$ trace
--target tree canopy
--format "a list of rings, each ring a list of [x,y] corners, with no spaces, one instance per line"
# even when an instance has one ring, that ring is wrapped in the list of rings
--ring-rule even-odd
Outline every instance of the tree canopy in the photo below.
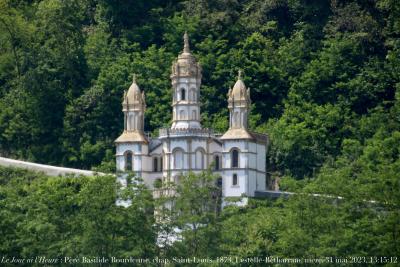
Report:
[[[203,67],[203,78],[201,90],[202,124],[222,132],[227,129],[226,93],[235,81],[238,68],[245,70],[244,80],[252,92],[253,103],[250,124],[252,128],[270,135],[272,140],[269,156],[269,171],[301,178],[314,175],[325,162],[341,155],[344,139],[356,139],[362,143],[374,133],[362,137],[359,122],[370,116],[372,111],[377,109],[386,114],[394,101],[399,82],[399,4],[393,0],[365,1],[260,1],[256,0],[168,1],[97,1],[79,0],[67,1],[51,0],[17,1],[1,0],[0,27],[1,44],[0,59],[0,155],[46,163],[89,169],[104,166],[113,170],[113,142],[122,129],[121,99],[124,89],[128,88],[132,73],[137,73],[139,86],[146,92],[147,108],[145,119],[146,131],[156,134],[159,127],[168,125],[171,119],[171,93],[169,77],[171,63],[182,48],[182,34],[188,31],[193,52]]]
[[[357,1],[353,0],[135,0],[121,1],[99,0],[0,0],[0,155],[42,163],[111,172],[115,170],[114,141],[123,129],[121,106],[123,91],[129,87],[132,73],[138,73],[137,82],[146,95],[145,130],[156,136],[158,128],[171,122],[171,87],[169,78],[171,63],[181,50],[183,32],[188,32],[193,53],[202,65],[201,108],[202,125],[224,133],[228,126],[226,94],[235,82],[238,68],[244,70],[244,81],[251,90],[252,105],[250,119],[250,129],[269,135],[270,143],[267,154],[268,177],[280,179],[282,188],[299,194],[285,201],[252,201],[247,208],[228,208],[214,217],[203,211],[194,219],[207,222],[196,237],[188,230],[184,242],[167,252],[178,256],[188,252],[205,257],[215,255],[309,257],[359,255],[399,255],[400,103],[400,2],[396,0]],[[154,203],[147,189],[139,187],[138,204],[125,209],[115,206],[115,185],[112,177],[54,179],[38,174],[0,168],[0,254],[22,256],[44,253],[49,256],[90,254],[147,257],[162,255],[156,243],[157,225],[151,216]],[[190,208],[182,202],[180,215],[189,214]],[[176,223],[189,222],[195,218],[178,216]],[[204,191],[188,192],[187,201]],[[314,197],[315,192],[330,198]],[[201,245],[195,248],[193,239]],[[212,239],[212,246],[204,245]]]

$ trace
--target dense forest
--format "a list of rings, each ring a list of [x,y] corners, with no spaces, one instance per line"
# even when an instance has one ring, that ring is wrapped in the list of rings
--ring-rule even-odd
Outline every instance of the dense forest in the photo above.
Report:
[[[50,177],[26,171],[0,167],[0,260],[3,266],[16,266],[12,264],[7,265],[5,260],[25,259],[25,263],[18,266],[45,266],[44,258],[49,261],[46,266],[62,265],[77,266],[89,259],[94,263],[100,258],[108,259],[107,266],[266,266],[266,259],[270,259],[268,266],[356,266],[377,265],[398,266],[400,249],[399,206],[398,165],[384,163],[382,157],[378,157],[377,171],[370,170],[371,160],[363,157],[336,171],[329,169],[322,171],[317,180],[309,184],[288,199],[282,198],[277,200],[251,199],[246,207],[229,206],[220,211],[221,199],[214,181],[216,177],[207,172],[198,175],[188,174],[180,185],[172,185],[178,194],[154,199],[150,191],[133,177],[127,188],[119,188],[113,176],[79,177]],[[117,199],[129,199],[132,204],[128,207],[115,205]],[[278,264],[277,260],[299,260],[298,264]],[[167,208],[170,202],[174,201],[174,209]],[[362,168],[366,169],[358,173],[353,170]],[[370,150],[375,151],[379,147],[373,145]],[[323,193],[318,195],[311,194],[316,191]],[[388,153],[393,153],[394,149],[388,149]],[[264,260],[256,263],[253,259]]]
[[[169,125],[171,118],[171,99],[170,68],[173,60],[182,49],[182,37],[185,30],[189,33],[191,49],[203,67],[201,93],[202,125],[223,132],[228,128],[226,93],[233,86],[239,67],[244,73],[244,81],[251,90],[252,105],[250,123],[252,129],[270,136],[267,162],[269,177],[281,179],[280,188],[299,193],[285,201],[253,201],[247,209],[229,208],[222,212],[202,213],[195,219],[205,226],[198,231],[185,230],[183,242],[161,250],[155,245],[156,225],[150,212],[155,204],[144,187],[135,191],[138,204],[126,209],[115,206],[115,186],[110,178],[68,178],[60,180],[42,175],[1,168],[0,181],[0,254],[25,256],[34,255],[109,255],[147,257],[167,255],[213,257],[218,255],[303,257],[342,256],[400,256],[400,2],[396,0],[132,0],[0,0],[0,156],[27,160],[41,163],[114,172],[114,141],[124,127],[121,106],[123,91],[130,86],[132,73],[136,73],[139,86],[146,94],[145,130],[156,136],[158,127]],[[194,218],[181,211],[175,222],[185,225]],[[319,193],[330,198],[317,198],[310,193]]]
[[[233,86],[239,68],[244,70],[244,81],[251,90],[253,102],[250,125],[253,129],[270,135],[271,145],[268,156],[270,171],[276,175],[289,175],[299,179],[314,176],[322,166],[350,153],[353,159],[369,144],[369,140],[381,141],[395,136],[398,129],[395,108],[400,69],[400,8],[397,0],[364,1],[260,0],[143,1],[72,0],[16,1],[0,0],[0,155],[43,163],[89,169],[97,167],[114,170],[114,141],[124,127],[121,106],[122,92],[130,86],[132,73],[137,73],[139,86],[146,92],[147,107],[145,128],[155,136],[159,127],[168,125],[171,118],[171,88],[169,76],[172,61],[182,49],[182,38],[184,31],[188,31],[192,49],[203,68],[203,80],[201,89],[202,125],[223,132],[228,127],[226,92]]]

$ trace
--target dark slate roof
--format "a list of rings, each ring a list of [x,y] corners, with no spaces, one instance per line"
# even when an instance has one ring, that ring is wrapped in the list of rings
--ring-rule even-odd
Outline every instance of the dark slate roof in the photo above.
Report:
[[[162,144],[162,142],[158,139],[151,139],[149,143],[149,153],[156,149],[156,148]]]

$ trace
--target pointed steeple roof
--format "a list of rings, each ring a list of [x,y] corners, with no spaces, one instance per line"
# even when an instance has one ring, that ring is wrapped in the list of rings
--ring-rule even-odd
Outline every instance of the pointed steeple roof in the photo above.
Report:
[[[183,39],[184,39],[184,46],[183,53],[190,53],[189,38],[187,32],[185,31]]]
[[[200,64],[196,61],[195,57],[191,54],[189,42],[189,37],[187,32],[185,32],[183,36],[183,40],[184,42],[183,46],[183,50],[178,56],[177,60],[174,61],[172,66],[172,70],[171,79],[172,77],[183,76],[195,76],[201,78],[201,68]]]
[[[247,100],[247,96],[246,87],[242,79],[242,72],[240,69],[238,72],[238,77],[236,82],[234,86],[231,94],[233,99],[236,100]]]
[[[250,106],[251,102],[250,95],[250,89],[245,87],[246,86],[242,79],[242,71],[240,70],[239,69],[237,81],[236,82],[232,89],[229,90],[228,95],[228,101],[229,105],[227,106],[232,107],[230,106],[235,105]]]
[[[145,104],[143,95],[136,81],[136,74],[133,74],[132,77],[132,83],[129,88],[124,99],[123,104],[129,105]],[[141,105],[139,105],[140,108]]]
[[[146,107],[145,102],[144,92],[142,93],[136,81],[136,74],[133,74],[132,83],[129,88],[127,92],[124,90],[124,97],[122,105],[125,115],[125,119],[124,132],[114,141],[117,143],[126,143],[133,142],[148,143],[148,140],[143,131],[143,125],[139,126],[131,127],[129,130],[126,124],[127,122],[127,112],[133,112],[139,114],[138,118],[142,118],[144,112]]]

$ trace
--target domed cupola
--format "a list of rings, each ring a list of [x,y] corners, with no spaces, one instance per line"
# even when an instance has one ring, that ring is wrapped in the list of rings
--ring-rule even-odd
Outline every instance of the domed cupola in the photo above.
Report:
[[[189,44],[189,40],[187,32],[185,32],[184,37],[184,46],[183,51],[173,63],[172,68],[171,78],[180,77],[194,77],[200,79],[201,79],[201,67],[197,62],[194,56],[191,54]]]
[[[124,93],[123,106],[123,111],[132,110],[136,109],[137,110],[139,109],[144,111],[145,107],[145,99],[144,92],[141,92],[139,87],[136,82],[136,76],[134,73],[132,83],[127,92]]]
[[[253,137],[248,131],[248,119],[251,102],[250,97],[250,90],[245,88],[246,87],[242,79],[242,74],[239,69],[238,78],[232,90],[231,88],[227,94],[228,98],[228,108],[230,112],[229,128],[227,132],[221,137],[222,140],[227,139],[253,139]]]
[[[122,110],[124,114],[124,131],[122,134],[115,142],[119,143],[132,142],[146,142],[148,141],[144,134],[144,113],[146,108],[145,97],[144,92],[141,92],[136,82],[136,76],[134,73],[132,83],[127,92],[125,90],[122,105]]]
[[[250,89],[246,89],[246,87],[242,79],[242,74],[241,70],[239,70],[238,75],[238,79],[235,84],[232,90],[229,90],[228,95],[228,100],[229,108],[233,107],[234,105],[246,107],[249,107],[251,103],[250,96]]]

